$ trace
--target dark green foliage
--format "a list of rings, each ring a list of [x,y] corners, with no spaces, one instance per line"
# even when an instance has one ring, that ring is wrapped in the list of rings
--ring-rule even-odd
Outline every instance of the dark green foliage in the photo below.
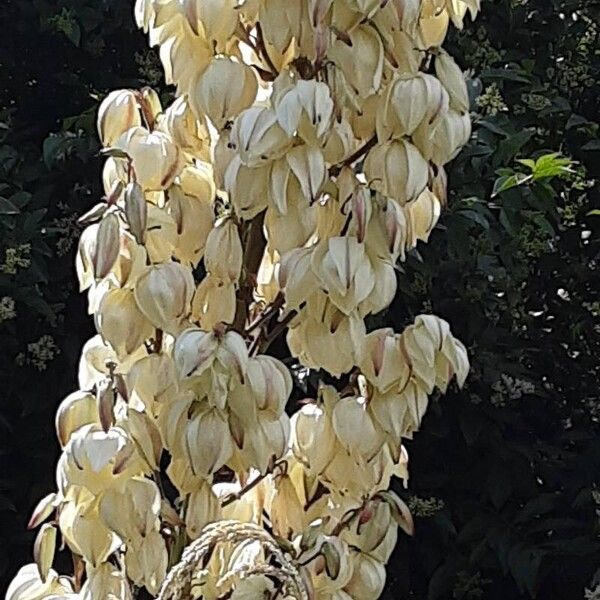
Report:
[[[600,469],[600,395],[598,391],[600,340],[598,183],[600,160],[597,117],[599,84],[598,7],[589,2],[508,2],[483,2],[483,13],[474,26],[452,37],[450,45],[461,66],[473,68],[473,88],[479,93],[477,121],[471,143],[455,161],[450,171],[451,205],[431,240],[410,258],[401,279],[401,292],[386,319],[400,326],[421,311],[431,311],[449,320],[456,335],[468,344],[473,367],[465,390],[443,397],[432,404],[421,431],[409,445],[412,478],[407,493],[417,514],[415,539],[402,540],[394,556],[388,598],[497,599],[537,597],[545,600],[582,598],[600,564],[600,497],[597,491]],[[559,152],[575,161],[571,164],[550,151]]]
[[[418,313],[432,311],[450,321],[454,333],[468,344],[473,367],[466,389],[433,400],[421,432],[407,443],[411,457],[410,489],[402,492],[416,515],[416,537],[402,537],[390,564],[386,600],[410,599],[510,600],[535,596],[544,600],[582,599],[600,563],[600,475],[599,396],[600,306],[598,273],[600,216],[597,179],[600,175],[598,2],[591,0],[483,0],[483,14],[463,32],[450,35],[448,47],[463,68],[472,68],[474,138],[450,169],[450,206],[427,246],[421,244],[403,267],[398,297],[389,311],[377,320],[400,329]],[[133,25],[131,0],[7,0],[0,9],[0,20],[5,26],[0,49],[0,265],[7,264],[7,249],[18,249],[16,273],[0,272],[0,333],[0,433],[4,442],[0,480],[0,578],[11,577],[18,565],[31,561],[32,536],[23,531],[33,503],[53,488],[53,470],[58,450],[51,427],[56,404],[74,388],[79,349],[93,329],[76,285],[73,263],[76,219],[101,193],[94,123],[96,102],[110,88],[161,83],[156,58]],[[9,305],[2,309],[3,297],[14,299],[14,318]]]
[[[93,332],[93,325],[86,313],[86,299],[79,294],[73,265],[79,230],[76,219],[101,195],[100,164],[95,129],[95,112],[98,100],[111,88],[142,85],[154,76],[152,58],[143,35],[135,29],[129,0],[9,0],[0,7],[3,34],[0,40],[0,247],[0,469],[0,593],[4,594],[5,582],[20,565],[31,561],[33,535],[25,530],[32,506],[55,486],[53,471],[59,449],[52,429],[57,403],[74,388],[81,345]]]

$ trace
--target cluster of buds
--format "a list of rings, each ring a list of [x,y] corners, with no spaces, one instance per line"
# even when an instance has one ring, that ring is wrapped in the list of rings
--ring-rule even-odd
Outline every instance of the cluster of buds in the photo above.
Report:
[[[423,314],[401,334],[389,329],[366,330],[365,318],[388,307],[396,293],[396,266],[419,241],[426,242],[446,201],[446,165],[470,137],[467,87],[458,65],[440,46],[451,22],[457,27],[480,10],[476,0],[136,0],[135,17],[159,51],[168,83],[176,86],[177,99],[165,109],[152,89],[114,91],[101,104],[97,125],[105,153],[104,199],[86,214],[77,256],[77,272],[98,332],[82,349],[78,389],[57,408],[56,429],[62,452],[57,468],[57,490],[39,503],[29,526],[40,528],[35,547],[36,563],[23,567],[9,588],[7,600],[134,598],[142,587],[153,597],[189,598],[308,598],[322,600],[373,600],[383,592],[386,565],[401,529],[411,535],[414,523],[404,502],[389,489],[393,476],[406,481],[408,457],[401,441],[417,431],[434,387],[444,391],[454,377],[462,387],[469,367],[466,351],[441,318]],[[290,418],[292,378],[283,362],[266,354],[273,341],[286,333],[292,361],[330,375]],[[177,564],[196,542],[207,551],[188,584],[176,584]],[[51,568],[58,537],[74,557],[75,574],[61,577]],[[237,523],[218,553],[208,541],[221,523]],[[267,557],[279,553],[280,586]],[[257,526],[269,539],[256,542]]]

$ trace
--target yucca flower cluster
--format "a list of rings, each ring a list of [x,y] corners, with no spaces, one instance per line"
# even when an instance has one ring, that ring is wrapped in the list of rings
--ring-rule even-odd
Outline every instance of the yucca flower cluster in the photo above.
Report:
[[[389,487],[392,476],[407,480],[407,455],[401,441],[417,431],[434,387],[444,391],[454,376],[462,386],[468,371],[467,353],[442,319],[424,314],[400,334],[390,329],[366,330],[365,318],[386,308],[396,295],[396,266],[419,241],[426,242],[446,200],[445,164],[457,154],[470,135],[467,87],[458,65],[440,46],[451,23],[460,28],[467,11],[476,16],[480,0],[137,0],[134,17],[160,52],[168,83],[176,87],[177,99],[165,109],[152,89],[113,91],[99,107],[98,127],[106,158],[103,176],[105,197],[84,216],[76,270],[98,332],[82,349],[78,387],[58,408],[55,427],[63,451],[56,470],[57,489],[37,506],[29,526],[40,527],[33,564],[22,568],[8,591],[7,600],[130,599],[141,593],[159,598],[373,600],[382,594],[386,565],[401,529],[411,535],[414,526],[407,506]],[[290,418],[286,410],[293,385],[287,366],[266,351],[285,332],[290,353],[303,367],[329,374],[314,399],[305,400]],[[73,576],[60,576],[51,568],[58,541],[73,554]]]

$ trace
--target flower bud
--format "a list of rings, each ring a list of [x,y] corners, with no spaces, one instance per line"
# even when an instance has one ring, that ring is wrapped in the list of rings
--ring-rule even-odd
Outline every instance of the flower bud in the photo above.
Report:
[[[64,449],[57,466],[57,478],[60,488],[65,486],[80,486],[85,488],[93,494],[99,494],[115,484],[143,471],[143,465],[136,452],[132,442],[121,428],[112,427],[105,433],[99,425],[86,425],[75,432]]]
[[[182,151],[204,161],[210,161],[210,135],[204,119],[197,118],[191,107],[191,103],[187,96],[180,96],[171,104],[162,117],[159,122],[158,128],[168,134]]]
[[[391,328],[377,329],[367,335],[364,343],[359,351],[358,364],[368,381],[382,392],[389,390],[392,386],[403,387],[410,376],[409,362],[401,343],[400,336],[395,334]]]
[[[295,534],[301,533],[305,526],[304,511],[296,490],[289,476],[285,474],[275,480],[275,488],[267,508],[270,518],[274,533],[281,537],[290,539]]]
[[[429,171],[427,163],[417,148],[409,142],[402,140],[396,140],[377,145],[367,155],[364,165],[364,170],[370,186],[386,196],[396,199],[402,204],[415,200],[427,185]]]
[[[275,358],[267,355],[260,355],[255,358],[249,359],[247,377],[250,388],[257,401],[257,408],[262,411],[266,411],[274,418],[279,418],[284,409],[292,390],[292,380],[289,371],[285,365]]]
[[[215,57],[199,77],[190,96],[190,102],[198,117],[206,115],[218,130],[222,129],[226,123],[252,104],[255,99],[258,88],[257,78],[252,68],[244,64],[225,57]]]
[[[148,86],[145,86],[140,90],[141,96],[140,102],[143,114],[146,118],[151,129],[156,120],[157,116],[163,112],[163,110],[159,95],[155,90]]]
[[[292,442],[292,448],[295,456],[303,465],[313,473],[320,474],[332,459],[335,451],[336,438],[329,416],[316,404],[306,404],[292,416],[291,422],[293,435]]]
[[[190,269],[178,263],[171,262],[148,267],[143,275],[139,279],[134,291],[136,303],[141,311],[154,327],[173,333],[177,332],[184,317],[190,313],[191,301],[194,291],[194,283],[192,274]]]
[[[218,499],[208,482],[204,482],[199,489],[192,492],[188,498],[186,516],[185,514],[186,534],[193,540],[198,538],[205,526],[220,519],[221,515],[220,503]]]
[[[469,98],[465,78],[463,73],[454,60],[446,51],[440,50],[435,59],[435,69],[436,75],[449,94],[451,108],[456,110],[461,113],[467,112],[469,108]]]
[[[130,90],[114,90],[101,102],[98,114],[97,124],[100,139],[104,147],[108,147],[113,145],[121,135],[129,129],[141,125],[141,120],[138,102],[134,91]]]
[[[95,568],[89,566],[85,569],[87,577],[79,595],[82,600],[94,600],[97,598],[117,598],[121,600],[133,600],[132,592],[126,577],[121,571],[111,564],[107,562],[99,565]]]
[[[223,188],[227,193],[237,216],[244,220],[251,220],[268,206],[269,178],[271,174],[270,164],[256,168],[251,168],[244,165],[239,155],[235,154],[228,164],[224,174]]]
[[[145,478],[133,478],[125,483],[123,489],[108,489],[102,495],[99,502],[99,510],[101,519],[108,528],[113,531],[126,543],[136,540],[141,536],[145,536],[157,528],[161,505],[160,492],[155,482]]]
[[[119,255],[120,243],[120,224],[118,216],[112,212],[103,217],[97,230],[97,235],[93,255],[94,278],[98,279],[102,279],[109,273],[115,264]]]
[[[333,429],[339,441],[347,453],[359,461],[368,461],[380,450],[384,442],[383,434],[376,425],[367,409],[365,399],[357,397],[347,397],[339,400],[333,409],[332,418]]]
[[[237,0],[184,0],[182,8],[190,26],[195,34],[205,39],[218,52],[222,51],[232,36],[238,22]]]
[[[252,467],[256,469],[262,474],[266,473],[272,463],[282,457],[287,452],[290,430],[290,423],[289,418],[285,412],[275,421],[267,414],[260,412],[254,427],[244,432],[243,443],[241,450],[242,459],[247,468]]]
[[[134,237],[138,244],[143,244],[145,239],[148,215],[148,208],[142,188],[138,183],[134,182],[127,185],[124,192],[125,210],[126,219],[131,233]]]
[[[199,322],[202,328],[208,331],[213,329],[222,323],[229,324],[233,323],[235,317],[236,307],[236,284],[228,279],[224,279],[208,274],[197,287],[192,303],[191,321]]]
[[[96,326],[103,339],[111,345],[118,357],[123,357],[138,348],[144,341],[152,336],[154,332],[154,328],[139,308],[135,298],[133,290],[125,289],[112,289],[101,299],[96,316]]]
[[[211,180],[207,180],[205,189],[201,195],[187,195],[181,186],[172,186],[169,192],[169,200],[168,209],[169,213],[174,220],[177,228],[177,239],[173,255],[183,263],[196,267],[203,255],[207,239],[214,222],[214,209],[213,205],[214,187]]]
[[[360,600],[370,598],[378,598],[384,590],[386,575],[384,564],[366,554],[358,551],[352,551],[351,556],[351,560],[353,564],[353,572],[350,580],[344,589],[354,600]]]
[[[85,425],[98,422],[98,414],[96,400],[92,393],[84,391],[77,391],[70,394],[62,401],[57,410],[55,422],[57,436],[62,448],[66,446],[71,436],[76,430]]]
[[[45,581],[41,580],[37,564],[33,563],[22,567],[12,580],[6,592],[5,600],[43,600],[48,598],[63,597],[70,598],[73,591],[71,584],[67,578],[60,578],[54,570],[50,569]]]
[[[342,72],[348,83],[359,97],[365,98],[378,92],[381,84],[384,62],[384,50],[382,40],[375,28],[366,24],[357,26],[349,35],[349,43],[340,39],[336,39],[331,46],[329,54],[331,59]]]
[[[140,538],[127,548],[125,556],[125,565],[128,577],[138,586],[144,586],[153,598],[158,595],[168,567],[168,555],[164,540],[159,531],[153,530],[144,537]]]
[[[312,80],[299,80],[275,100],[275,109],[278,122],[289,137],[298,133],[308,144],[317,145],[318,140],[322,140],[328,131],[332,120],[334,104],[330,94],[329,88],[325,83]]]
[[[39,531],[34,544],[34,559],[37,565],[41,581],[46,583],[54,558],[57,534],[56,528],[50,524],[43,524]]]
[[[232,456],[234,448],[227,421],[217,409],[206,407],[198,408],[197,414],[191,418],[185,429],[185,443],[187,458],[194,474],[207,478],[224,465]]]
[[[107,432],[114,423],[114,410],[116,399],[116,391],[112,383],[111,379],[107,378],[96,384],[96,398],[97,410],[100,424],[104,432]]]
[[[323,155],[319,149],[309,147],[303,145],[291,149],[286,155],[287,162],[292,172],[298,181],[305,200],[310,204],[317,200],[327,177],[327,172]]]
[[[253,106],[240,113],[233,123],[230,135],[230,141],[245,166],[254,168],[280,157],[291,147],[293,138],[285,132],[278,122],[276,112],[270,108],[259,106]]]
[[[179,149],[170,136],[160,131],[149,132],[141,127],[134,127],[123,134],[117,141],[115,146],[127,153],[131,160],[131,164],[135,179],[144,190],[155,191],[167,189],[179,173],[183,165]]]
[[[98,234],[99,224],[92,224],[85,228],[80,237],[75,261],[76,263],[76,271],[79,283],[79,291],[82,292],[94,285],[95,281],[94,268],[94,258],[96,250],[96,242]]]
[[[160,434],[153,420],[145,413],[130,408],[128,409],[126,418],[121,421],[120,424],[135,444],[139,454],[151,470],[156,471],[159,467],[160,457],[162,453],[162,443]]]
[[[57,493],[51,493],[40,500],[32,512],[32,514],[27,526],[27,529],[31,530],[37,527],[53,513],[57,504]]]
[[[365,245],[358,242],[355,237],[348,236],[330,237],[322,241],[316,246],[311,258],[311,266],[322,288],[326,290],[332,303],[346,315],[350,315],[357,307],[371,292],[375,283],[373,268],[365,250]]]
[[[207,271],[215,277],[235,282],[239,280],[242,268],[243,254],[238,228],[232,219],[226,219],[217,224],[210,232],[207,237],[204,260]]]
[[[425,80],[418,75],[413,77],[399,76],[391,84],[387,101],[386,110],[390,115],[396,119],[399,126],[397,132],[399,135],[411,135],[424,118],[426,114],[427,106],[427,86]]]

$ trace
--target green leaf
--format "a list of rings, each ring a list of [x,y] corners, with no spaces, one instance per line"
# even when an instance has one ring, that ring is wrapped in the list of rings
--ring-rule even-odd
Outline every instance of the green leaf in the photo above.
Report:
[[[510,189],[524,184],[532,180],[532,175],[526,175],[522,173],[514,173],[513,175],[500,177],[495,181],[491,197],[494,198],[500,194]]]
[[[16,206],[9,200],[3,197],[0,197],[0,215],[15,215],[20,213],[19,208]]]
[[[531,596],[535,596],[538,585],[538,575],[545,552],[536,548],[528,548],[519,544],[511,549],[508,558],[508,562],[510,570],[521,591],[527,591]]]
[[[43,159],[46,166],[50,169],[55,161],[60,149],[62,141],[60,137],[54,134],[52,134],[46,138],[43,143]]]
[[[588,142],[581,147],[581,150],[588,152],[591,151],[599,151],[600,149],[600,139],[595,139]]]
[[[506,503],[512,492],[513,488],[511,474],[508,468],[497,463],[492,468],[489,473],[487,483],[487,488],[490,498],[496,509],[500,509]]]
[[[70,27],[66,27],[63,31],[68,39],[77,47],[80,45],[81,39],[81,29],[79,25],[76,21],[72,21],[69,26]]]
[[[532,171],[535,171],[536,161],[532,159],[518,159],[517,162],[526,166]]]
[[[488,221],[485,216],[478,212],[474,210],[461,210],[455,214],[457,214],[468,220],[472,221],[480,226],[484,229],[489,229],[490,225]]]
[[[447,562],[438,567],[431,577],[428,585],[427,600],[435,600],[451,598],[452,596],[452,590],[456,577],[456,568],[454,564],[455,557],[449,558]]]
[[[532,80],[524,70],[508,69],[488,68],[483,70],[480,77],[485,80],[503,80],[521,83],[529,84]]]
[[[593,123],[588,120],[584,117],[580,115],[576,114],[572,114],[569,118],[565,127],[567,130],[581,126],[586,125],[593,125]]]
[[[554,236],[556,232],[555,231],[553,226],[543,214],[535,213],[530,216],[530,220],[534,222],[541,230],[547,233],[551,236]]]
[[[572,173],[572,162],[569,158],[561,157],[559,153],[552,153],[543,156],[536,160],[533,168],[532,169],[534,180],[563,176]]]
[[[547,513],[554,509],[559,501],[559,496],[555,493],[545,493],[530,499],[516,515],[514,521],[515,523],[526,522],[536,515],[536,517]]]
[[[31,201],[32,195],[28,191],[20,190],[12,195],[10,198],[11,203],[12,203],[20,209],[22,209]]]
[[[498,148],[494,156],[495,163],[500,165],[505,164],[516,155],[518,154],[523,147],[533,136],[535,132],[533,129],[525,129],[512,135],[499,143]]]

